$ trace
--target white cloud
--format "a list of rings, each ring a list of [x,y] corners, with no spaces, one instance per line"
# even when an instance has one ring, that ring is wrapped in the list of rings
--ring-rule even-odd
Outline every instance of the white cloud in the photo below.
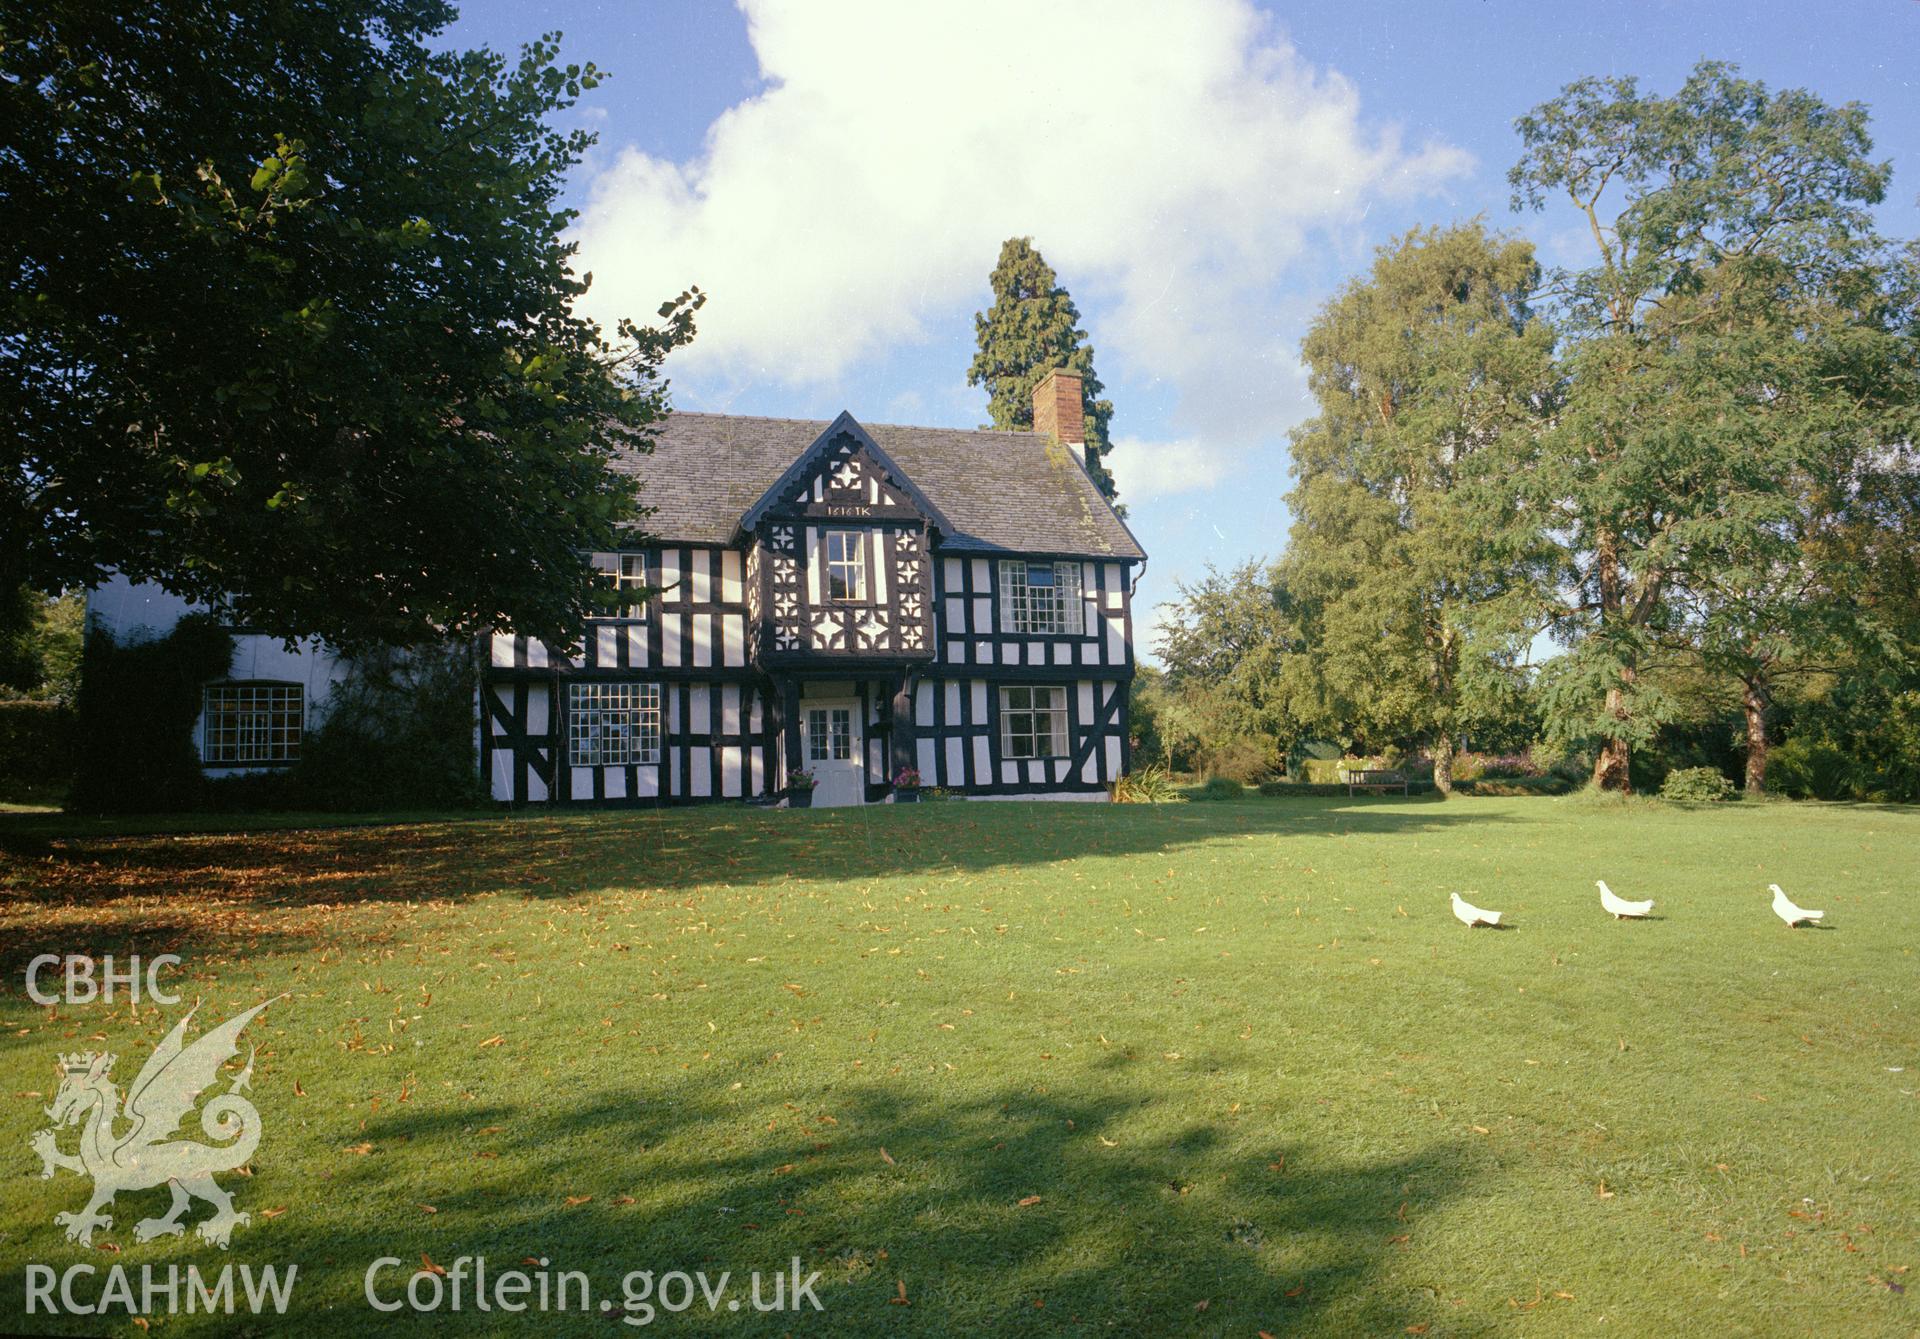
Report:
[[[1096,323],[1093,333],[1107,381],[1161,377],[1176,395],[1179,430],[1228,446],[1270,437],[1296,417],[1298,311],[1280,285],[1315,237],[1359,220],[1374,198],[1428,190],[1467,167],[1465,154],[1444,146],[1405,149],[1394,130],[1363,126],[1356,91],[1338,74],[1313,69],[1247,0],[1188,0],[1184,3],[1080,3],[744,0],[766,88],[716,119],[699,158],[672,163],[627,146],[603,161],[577,228],[584,266],[596,276],[586,307],[602,319],[647,312],[691,282],[710,292],[695,344],[675,358],[675,379],[716,388],[751,380],[818,386],[864,359],[950,328],[986,302],[986,275],[1005,237],[1031,234]],[[1128,491],[1172,483],[1145,465]]]
[[[1219,445],[1196,438],[1152,442],[1135,437],[1117,437],[1105,462],[1114,473],[1121,496],[1132,502],[1210,488],[1225,474],[1230,460]]]

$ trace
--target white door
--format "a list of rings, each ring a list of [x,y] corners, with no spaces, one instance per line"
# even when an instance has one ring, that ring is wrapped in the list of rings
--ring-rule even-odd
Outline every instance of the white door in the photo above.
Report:
[[[812,805],[822,807],[864,804],[865,785],[863,736],[857,700],[810,702],[804,711],[803,734],[804,766],[816,776]]]

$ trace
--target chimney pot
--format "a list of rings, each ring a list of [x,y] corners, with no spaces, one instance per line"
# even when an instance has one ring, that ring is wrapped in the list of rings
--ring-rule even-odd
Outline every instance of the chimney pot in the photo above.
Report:
[[[1033,390],[1034,431],[1041,435],[1084,450],[1085,440],[1082,378],[1078,373],[1062,369],[1047,372]]]

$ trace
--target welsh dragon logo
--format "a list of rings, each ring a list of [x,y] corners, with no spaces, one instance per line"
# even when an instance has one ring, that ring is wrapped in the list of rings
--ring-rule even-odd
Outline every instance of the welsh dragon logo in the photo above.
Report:
[[[111,1230],[112,1218],[102,1212],[120,1191],[140,1191],[167,1184],[173,1197],[169,1212],[137,1223],[134,1237],[141,1242],[186,1231],[181,1220],[195,1197],[209,1203],[215,1212],[196,1229],[204,1240],[225,1249],[234,1226],[247,1224],[251,1215],[233,1210],[232,1196],[217,1185],[213,1175],[241,1166],[253,1155],[262,1134],[259,1112],[241,1093],[250,1087],[254,1056],[224,1091],[208,1101],[201,1113],[201,1129],[220,1146],[172,1138],[202,1091],[216,1081],[220,1067],[237,1053],[237,1036],[271,999],[214,1028],[188,1046],[184,1036],[198,1004],[183,1017],[147,1060],[123,1100],[111,1076],[115,1055],[87,1052],[60,1056],[61,1085],[46,1113],[53,1123],[30,1137],[30,1145],[43,1162],[43,1179],[62,1169],[93,1178],[94,1191],[84,1210],[54,1215],[69,1240],[87,1246],[94,1230]],[[78,1155],[63,1154],[56,1144],[58,1130],[83,1124]]]

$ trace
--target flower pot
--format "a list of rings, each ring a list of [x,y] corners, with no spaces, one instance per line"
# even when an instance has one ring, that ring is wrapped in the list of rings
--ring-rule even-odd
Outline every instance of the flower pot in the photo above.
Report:
[[[802,809],[811,808],[813,791],[810,787],[806,789],[793,789],[788,791],[789,808]]]
[[[895,804],[906,803],[918,803],[921,797],[919,787],[896,787],[894,791],[894,800]]]

